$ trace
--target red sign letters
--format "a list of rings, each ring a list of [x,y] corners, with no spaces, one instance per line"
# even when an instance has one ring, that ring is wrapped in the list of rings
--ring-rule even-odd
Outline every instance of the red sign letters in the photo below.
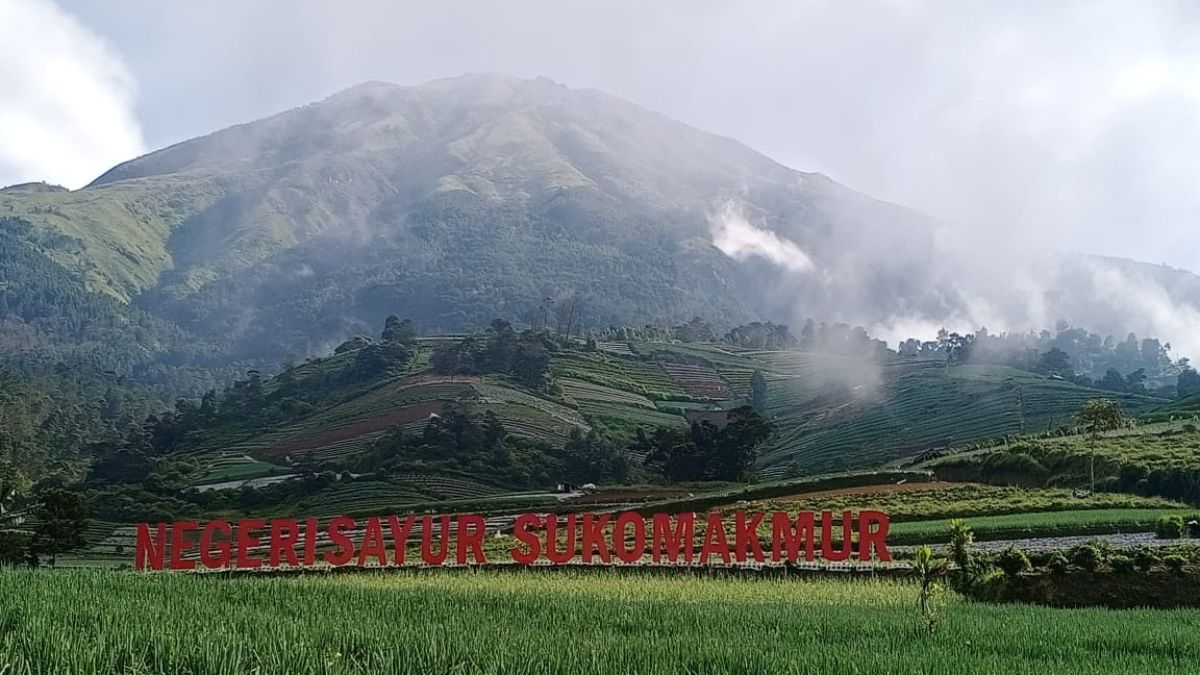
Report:
[[[811,561],[819,557],[828,561],[891,559],[885,542],[890,522],[884,512],[830,512],[702,514],[689,513],[645,515],[637,512],[566,514],[522,514],[504,523],[516,545],[506,546],[509,561],[519,564],[549,563],[695,565]],[[460,515],[374,516],[357,520],[342,516],[326,520],[246,519],[233,523],[222,520],[136,526],[135,568],[139,570],[235,569],[426,565],[479,565],[489,563],[484,544],[490,527],[482,515]],[[406,560],[406,548],[414,547],[416,555]]]

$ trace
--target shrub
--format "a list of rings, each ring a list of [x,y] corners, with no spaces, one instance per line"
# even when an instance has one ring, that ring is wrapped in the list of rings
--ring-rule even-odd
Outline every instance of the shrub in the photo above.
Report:
[[[1170,570],[1177,573],[1181,573],[1188,560],[1182,556],[1177,554],[1172,554],[1164,557],[1163,562]]]
[[[1067,556],[1061,551],[1055,551],[1048,559],[1046,564],[1048,569],[1053,573],[1058,574],[1066,573],[1069,563]]]
[[[1149,547],[1144,546],[1136,550],[1134,557],[1134,561],[1138,569],[1144,571],[1148,571],[1154,567],[1159,561],[1158,557],[1154,550]]]
[[[1021,573],[1030,569],[1030,562],[1026,554],[1021,549],[1014,547],[1009,547],[998,556],[996,560],[996,564],[1008,577],[1014,577]]]
[[[1163,539],[1177,539],[1183,537],[1185,530],[1185,524],[1182,516],[1164,516],[1157,521],[1155,528],[1155,533],[1158,538]]]
[[[0,530],[0,565],[16,565],[25,561],[31,541],[31,534],[12,530]]]
[[[964,519],[953,519],[950,521],[951,535],[949,545],[952,561],[965,573],[970,566],[971,558],[971,547],[974,540],[973,531]]]
[[[1126,573],[1134,571],[1135,565],[1134,559],[1125,555],[1115,555],[1110,558],[1110,563],[1114,571],[1121,573]]]
[[[1099,547],[1092,543],[1078,545],[1072,552],[1071,559],[1074,564],[1089,571],[1095,571],[1099,566],[1102,561],[1102,553]]]

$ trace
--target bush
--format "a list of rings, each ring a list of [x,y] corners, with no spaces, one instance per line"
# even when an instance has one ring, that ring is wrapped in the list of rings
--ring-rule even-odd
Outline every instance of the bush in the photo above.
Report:
[[[1026,554],[1021,549],[1014,547],[1010,547],[998,555],[996,562],[996,566],[1000,568],[1007,576],[1014,577],[1021,573],[1030,569],[1030,562]]]
[[[11,531],[0,531],[0,565],[15,565],[25,562],[31,542],[31,535],[25,532]]]
[[[1126,573],[1134,571],[1135,567],[1135,562],[1133,558],[1125,555],[1115,555],[1110,558],[1110,564],[1115,572]]]
[[[1187,562],[1186,558],[1177,554],[1172,554],[1164,557],[1163,562],[1170,570],[1176,573],[1182,573],[1183,569]]]
[[[1099,547],[1094,544],[1090,543],[1075,547],[1072,552],[1071,559],[1074,564],[1086,570],[1094,572],[1099,566],[1102,561],[1102,553]]]
[[[1067,556],[1061,551],[1055,551],[1048,559],[1046,565],[1051,572],[1057,574],[1062,574],[1066,572],[1069,564]]]
[[[1185,530],[1185,524],[1182,516],[1164,516],[1157,521],[1155,528],[1155,533],[1158,538],[1163,539],[1177,539],[1183,537]]]
[[[1154,550],[1149,547],[1143,546],[1136,551],[1134,555],[1134,561],[1137,568],[1143,571],[1150,571],[1159,561],[1158,557]]]

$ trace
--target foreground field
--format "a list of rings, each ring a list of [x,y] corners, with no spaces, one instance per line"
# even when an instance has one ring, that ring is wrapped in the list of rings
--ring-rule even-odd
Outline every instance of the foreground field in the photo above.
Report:
[[[600,573],[495,573],[367,574],[314,577],[220,579],[180,575],[137,576],[98,572],[0,571],[0,673],[67,672],[456,673],[746,673],[851,673],[1192,672],[1200,657],[1200,611],[1057,610],[1025,606],[992,606],[945,598],[943,625],[934,636],[922,632],[914,612],[915,587],[898,581],[707,578]]]

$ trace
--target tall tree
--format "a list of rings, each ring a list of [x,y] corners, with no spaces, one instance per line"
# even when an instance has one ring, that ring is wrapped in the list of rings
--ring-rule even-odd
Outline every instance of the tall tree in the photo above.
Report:
[[[85,503],[79,494],[64,489],[51,489],[42,494],[35,513],[38,523],[34,536],[32,547],[35,554],[49,554],[51,567],[56,565],[57,554],[82,546],[88,521]]]
[[[1177,381],[1177,398],[1185,398],[1200,393],[1200,373],[1189,367],[1179,373]]]
[[[1094,399],[1086,402],[1075,417],[1076,425],[1089,435],[1090,460],[1089,464],[1090,482],[1090,496],[1094,496],[1095,488],[1095,446],[1100,434],[1104,432],[1127,427],[1130,423],[1117,402],[1110,399]]]

